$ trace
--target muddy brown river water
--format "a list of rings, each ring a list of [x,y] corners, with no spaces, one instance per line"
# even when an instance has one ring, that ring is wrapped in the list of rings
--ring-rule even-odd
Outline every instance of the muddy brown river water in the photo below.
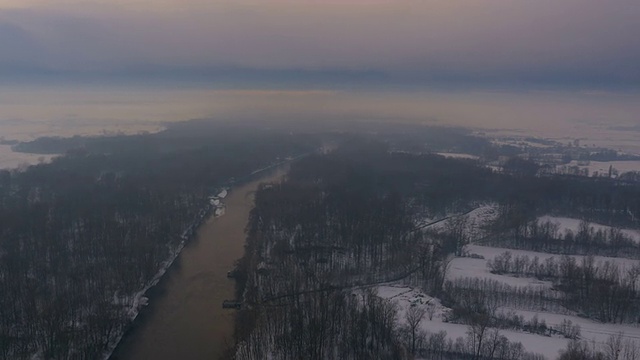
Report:
[[[124,360],[134,359],[173,360],[197,360],[201,359],[214,360],[219,358],[227,344],[231,343],[234,323],[234,311],[221,308],[223,300],[234,298],[234,282],[225,275],[233,268],[234,261],[243,255],[245,239],[245,230],[250,212],[253,207],[253,196],[260,183],[277,180],[283,176],[285,170],[279,170],[260,179],[233,188],[225,200],[226,214],[222,217],[210,219],[200,227],[196,238],[184,248],[177,261],[169,270],[151,298],[149,307],[119,345],[111,359]]]

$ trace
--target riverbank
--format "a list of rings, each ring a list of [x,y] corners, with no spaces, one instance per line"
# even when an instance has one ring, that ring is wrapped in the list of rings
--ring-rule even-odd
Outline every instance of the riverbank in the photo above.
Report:
[[[128,311],[130,323],[122,333],[116,337],[114,341],[109,345],[103,356],[103,359],[108,359],[112,357],[116,349],[122,341],[134,328],[139,316],[146,310],[150,297],[154,294],[157,286],[164,278],[165,274],[174,264],[182,252],[185,246],[197,236],[197,230],[203,223],[211,218],[216,218],[225,215],[226,205],[222,202],[226,196],[228,191],[225,187],[218,194],[210,197],[210,201],[205,207],[201,209],[198,215],[194,221],[181,235],[181,241],[177,247],[172,250],[168,258],[162,262],[160,268],[154,277],[139,291],[132,296]]]
[[[151,299],[150,304],[143,308],[114,351],[110,359],[173,359],[178,358],[201,359],[212,359],[220,356],[225,348],[232,343],[234,320],[234,312],[222,309],[222,300],[234,298],[234,282],[227,278],[227,271],[233,268],[235,260],[243,255],[245,236],[244,230],[253,204],[253,194],[260,183],[276,180],[285,173],[286,168],[281,165],[261,173],[247,181],[238,182],[230,191],[225,201],[226,213],[223,217],[209,219],[198,228],[194,240],[188,242],[173,264],[157,284],[149,290],[145,296]]]

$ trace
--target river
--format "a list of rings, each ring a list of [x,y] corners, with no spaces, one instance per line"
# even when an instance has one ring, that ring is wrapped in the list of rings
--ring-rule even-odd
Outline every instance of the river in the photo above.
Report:
[[[249,214],[254,205],[252,196],[260,183],[276,180],[283,176],[285,170],[281,169],[262,178],[233,188],[225,200],[226,215],[210,219],[200,227],[196,238],[185,247],[177,260],[153,292],[149,305],[117,348],[111,359],[115,360],[142,359],[166,360],[182,359],[197,360],[201,359],[214,360],[221,356],[227,344],[232,344],[235,310],[222,309],[222,300],[233,299],[235,282],[225,276],[233,267],[234,261],[243,255],[245,239],[245,227],[248,222]]]

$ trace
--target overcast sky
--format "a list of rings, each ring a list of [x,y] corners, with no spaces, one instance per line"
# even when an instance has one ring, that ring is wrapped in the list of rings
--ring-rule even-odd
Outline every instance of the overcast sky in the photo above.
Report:
[[[205,0],[0,0],[0,77],[32,76],[44,73],[91,75],[154,73],[167,76],[224,75],[249,81],[254,77],[321,77],[326,74],[331,80],[371,78],[399,83],[427,83],[431,81],[528,83],[622,85],[638,85],[640,81],[640,2],[636,0],[344,0]]]

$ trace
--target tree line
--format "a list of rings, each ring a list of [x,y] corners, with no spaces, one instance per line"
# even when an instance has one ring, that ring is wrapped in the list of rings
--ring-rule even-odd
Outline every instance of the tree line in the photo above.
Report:
[[[501,205],[499,209],[499,216],[493,224],[487,225],[491,229],[492,235],[483,240],[484,244],[493,246],[558,254],[594,255],[640,259],[640,243],[635,239],[624,233],[620,227],[596,228],[586,220],[581,220],[577,232],[567,229],[560,233],[559,225],[551,221],[541,221],[536,217],[531,218],[518,213],[518,211],[507,205]]]
[[[609,261],[596,262],[593,256],[587,256],[579,260],[574,257],[565,255],[557,259],[553,257],[547,258],[542,262],[536,257],[531,258],[526,255],[512,256],[510,252],[505,252],[488,261],[487,265],[493,273],[532,277],[553,281],[554,288],[563,291],[563,305],[569,309],[574,310],[603,322],[614,322],[619,323],[626,322],[637,323],[640,319],[638,315],[640,308],[640,296],[638,289],[640,282],[640,263],[628,269],[621,269],[615,262]]]

